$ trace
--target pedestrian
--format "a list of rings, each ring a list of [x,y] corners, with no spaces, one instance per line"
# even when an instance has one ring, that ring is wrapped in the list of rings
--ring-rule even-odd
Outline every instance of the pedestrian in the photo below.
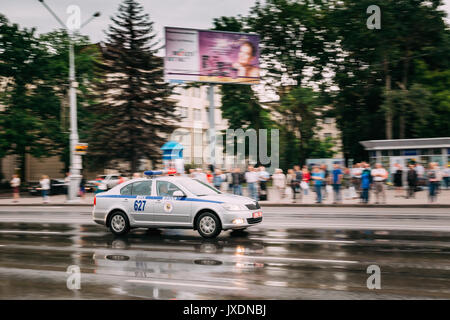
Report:
[[[409,164],[409,169],[407,173],[407,182],[408,186],[406,199],[407,198],[408,199],[412,197],[413,198],[415,198],[415,194],[417,186],[418,181],[418,177],[417,172],[415,169],[415,165],[412,163]]]
[[[388,172],[384,169],[381,163],[376,163],[375,167],[376,168],[371,171],[371,174],[373,178],[374,183],[376,200],[376,204],[378,204],[380,195],[381,195],[382,201],[384,203],[386,203],[386,197],[384,183],[388,176]]]
[[[80,189],[79,194],[82,199],[86,198],[85,197],[86,189],[85,187],[86,181],[84,177],[83,176],[80,182]]]
[[[351,170],[352,184],[353,190],[354,188],[353,198],[359,197],[358,196],[358,194],[361,198],[361,176],[364,168],[362,168],[362,164],[361,163],[358,163],[354,164]],[[352,190],[349,191],[352,192]]]
[[[213,184],[213,179],[214,177],[211,170],[207,170],[206,173],[206,177],[207,181],[209,184]]]
[[[369,169],[370,168],[364,168],[364,170],[362,170],[360,178],[361,182],[360,189],[361,187],[361,202],[365,204],[369,203],[369,192],[372,180],[371,177],[371,173]]]
[[[97,175],[95,182],[96,187],[94,193],[97,194],[106,191],[107,187],[105,183],[103,183],[103,178],[99,175]]]
[[[420,163],[416,163],[415,169],[418,175],[418,186],[424,186],[427,184],[426,180],[427,180],[425,176],[425,170],[422,164]]]
[[[322,187],[323,191],[322,196],[323,200],[325,200],[327,199],[328,191],[332,192],[332,188],[331,190],[326,190],[332,187],[330,185],[331,183],[330,178],[329,171],[326,164],[322,164],[320,167],[321,170],[324,174],[324,178],[322,181]],[[329,188],[326,187],[328,186]]]
[[[67,198],[69,197],[69,191],[70,177],[71,173],[70,172],[66,172],[66,175],[64,179],[64,192]]]
[[[236,167],[233,171],[232,176],[232,184],[233,194],[242,196],[242,189],[241,185],[243,181],[243,176],[241,172],[240,173],[240,168]]]
[[[302,194],[301,183],[303,179],[303,174],[300,168],[300,166],[296,165],[294,166],[295,180],[294,178],[295,185],[295,189],[294,200],[295,198],[295,194],[298,194],[299,196],[300,202],[301,202],[303,197]]]
[[[353,197],[352,193],[351,192],[351,172],[349,168],[343,168],[343,174],[341,188],[346,191],[344,191],[344,199],[352,199]]]
[[[332,182],[334,194],[334,204],[342,202],[341,191],[341,187],[343,176],[343,172],[340,167],[341,166],[337,163],[333,164],[332,178]]]
[[[304,191],[304,195],[308,195],[309,188],[309,184],[311,179],[311,175],[309,171],[307,166],[303,166],[302,171],[302,182],[300,186],[303,191]]]
[[[393,180],[395,188],[395,197],[400,197],[402,192],[403,182],[403,169],[399,163],[395,163],[394,166],[393,173],[392,171]]]
[[[13,190],[13,202],[18,202],[20,198],[20,190],[21,180],[17,174],[14,174],[11,179],[10,184]]]
[[[208,183],[207,175],[205,174],[201,168],[196,168],[194,173],[193,174],[193,178],[205,183]]]
[[[248,169],[245,173],[245,180],[247,184],[248,192],[248,196],[256,201],[258,201],[258,186],[257,186],[259,178],[258,172],[256,170],[253,166],[249,165]]]
[[[43,174],[39,182],[44,203],[48,203],[49,201],[48,195],[50,188],[50,180],[48,176]]]
[[[429,170],[427,170],[426,175],[428,181],[429,195],[429,202],[435,202],[437,199],[437,194],[439,185],[441,178],[441,173],[436,162],[431,162],[429,165]]]
[[[325,172],[322,170],[317,166],[315,166],[312,172],[311,176],[314,183],[316,194],[316,203],[322,203],[322,186],[325,179]]]
[[[141,174],[137,172],[133,173],[133,174],[132,178],[135,179],[141,178]],[[99,175],[98,177],[100,177]]]
[[[267,183],[270,178],[270,174],[266,171],[265,167],[261,165],[259,168],[258,175],[259,199],[264,201],[268,200]]]
[[[286,184],[291,191],[292,195],[292,202],[295,203],[296,201],[296,175],[293,169],[288,169],[288,170],[286,178]]]
[[[221,189],[221,186],[223,181],[222,177],[222,173],[220,169],[216,169],[214,173],[214,174],[212,182],[214,187],[219,190]]]
[[[447,167],[444,168],[442,173],[443,177],[443,181],[446,189],[449,189],[450,183],[450,164],[448,164]]]
[[[231,168],[229,168],[226,173],[226,180],[228,184],[228,192],[233,192],[233,180],[232,173],[233,173]]]
[[[278,199],[281,200],[284,198],[284,195],[286,187],[286,177],[282,170],[283,169],[276,169],[273,175],[272,176],[273,185],[276,192],[278,196]]]

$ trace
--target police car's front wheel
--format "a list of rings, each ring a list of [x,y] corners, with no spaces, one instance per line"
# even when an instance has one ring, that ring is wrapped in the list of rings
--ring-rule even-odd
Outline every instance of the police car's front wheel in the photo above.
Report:
[[[213,214],[208,212],[203,212],[199,217],[197,221],[197,230],[202,237],[207,238],[214,238],[218,236],[220,234],[221,230],[221,225],[220,221],[217,217],[217,216]]]
[[[130,228],[128,219],[126,215],[122,212],[121,211],[117,211],[113,213],[112,214],[110,218],[109,227],[112,233],[116,235],[123,235],[129,232]]]

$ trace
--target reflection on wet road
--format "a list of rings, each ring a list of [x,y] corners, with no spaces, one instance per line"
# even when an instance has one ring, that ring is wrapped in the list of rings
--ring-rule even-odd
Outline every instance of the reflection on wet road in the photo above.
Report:
[[[187,230],[164,230],[160,231],[134,230],[129,236],[118,238],[113,236],[102,227],[89,223],[46,223],[0,222],[0,298],[7,299],[92,299],[300,299],[450,298],[450,233],[434,231],[394,230],[342,230],[326,228],[303,229],[262,225],[243,233],[223,232],[217,240],[204,240],[196,232]],[[366,285],[367,277],[367,267],[373,263],[381,267],[381,290],[369,290]],[[81,268],[81,290],[70,290],[66,288],[67,267],[75,264]]]

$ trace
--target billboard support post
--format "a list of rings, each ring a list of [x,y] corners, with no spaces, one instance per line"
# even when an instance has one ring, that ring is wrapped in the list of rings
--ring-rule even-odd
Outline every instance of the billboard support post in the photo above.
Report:
[[[215,150],[216,142],[215,121],[215,115],[214,94],[214,88],[215,88],[214,84],[210,84],[208,87],[209,109],[209,140],[210,160],[210,164],[214,166],[215,168]]]

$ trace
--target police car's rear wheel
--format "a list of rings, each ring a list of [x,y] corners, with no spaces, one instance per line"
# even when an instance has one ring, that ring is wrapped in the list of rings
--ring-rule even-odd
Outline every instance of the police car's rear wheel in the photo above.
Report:
[[[202,237],[207,238],[215,238],[221,231],[221,225],[219,219],[214,214],[207,212],[205,212],[200,215],[197,221],[197,230]]]
[[[119,211],[117,211],[112,214],[109,225],[111,232],[116,235],[122,235],[128,233],[130,228],[128,219],[124,213]]]

